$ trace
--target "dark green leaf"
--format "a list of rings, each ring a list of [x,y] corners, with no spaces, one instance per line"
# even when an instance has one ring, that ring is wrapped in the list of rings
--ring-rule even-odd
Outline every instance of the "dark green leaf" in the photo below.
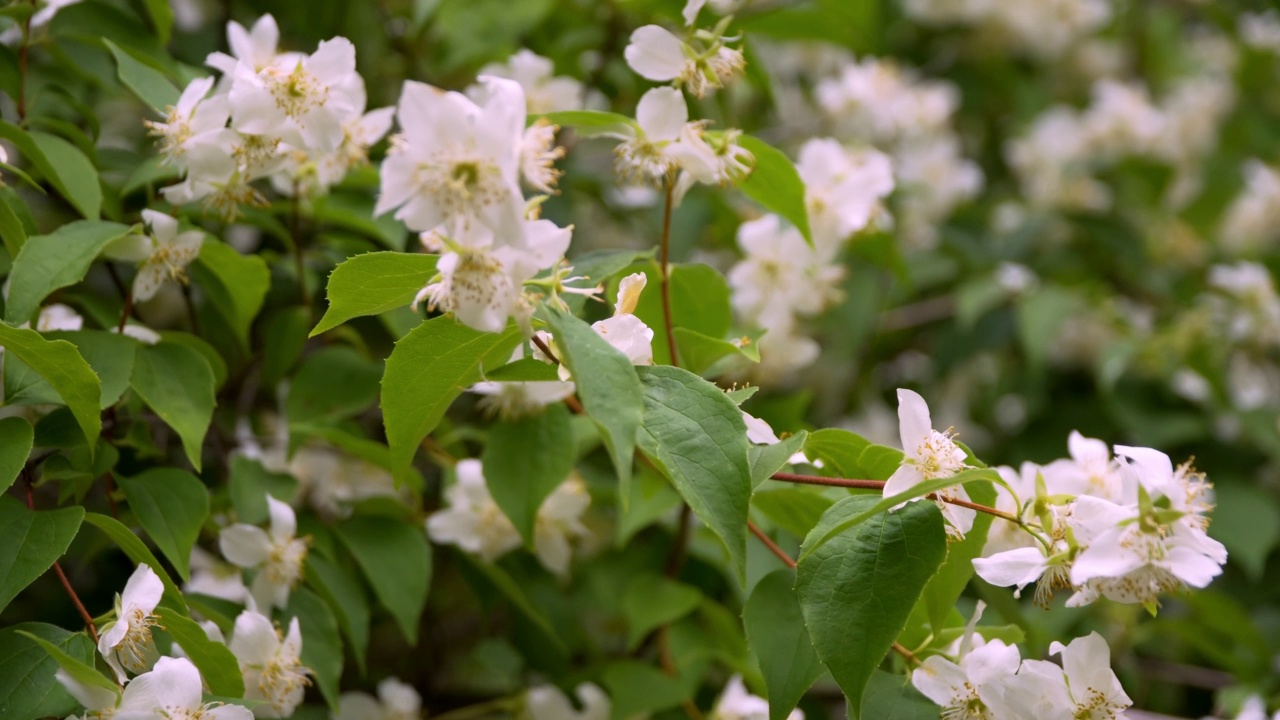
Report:
[[[0,611],[20,592],[44,573],[64,554],[77,533],[85,513],[82,507],[72,507],[56,510],[32,511],[11,496],[0,496]]]
[[[368,601],[359,582],[349,569],[332,563],[318,554],[312,553],[307,560],[306,582],[318,592],[330,606],[342,631],[349,643],[362,674],[365,668],[365,657],[368,648],[370,631],[370,610]]]
[[[308,589],[299,587],[291,592],[288,606],[280,612],[284,618],[296,617],[299,622],[302,638],[301,663],[314,673],[316,683],[330,710],[336,712],[339,698],[339,683],[344,662],[342,644],[336,619],[323,600]],[[287,627],[288,622],[281,623]]]
[[[11,486],[24,466],[33,445],[34,433],[32,426],[25,420],[19,417],[0,418],[0,494]]]
[[[494,500],[507,516],[530,547],[533,543],[538,512],[543,502],[568,476],[574,465],[573,445],[574,438],[568,409],[562,404],[553,404],[537,414],[517,420],[500,422],[492,427],[482,458],[485,481]]]
[[[18,631],[19,634],[35,644],[50,656],[59,667],[74,679],[84,685],[110,691],[119,695],[120,689],[117,684],[95,669],[92,663],[92,659],[86,662],[70,654],[57,644],[35,634],[24,631]]]
[[[349,518],[335,528],[337,536],[352,554],[363,571],[380,603],[392,614],[406,639],[412,646],[417,644],[419,622],[426,602],[432,568],[430,550],[422,527],[370,516]]]
[[[147,565],[157,574],[165,588],[165,599],[183,611],[187,612],[187,605],[179,589],[154,555],[134,532],[118,521],[108,516],[95,513],[86,513],[83,521],[96,527],[105,534],[137,565]]]
[[[199,671],[211,694],[232,698],[243,697],[245,690],[243,680],[237,660],[225,644],[209,639],[204,629],[197,623],[177,610],[161,606],[156,611],[160,626],[178,643]]]
[[[165,341],[154,345],[138,346],[130,385],[150,408],[181,436],[187,458],[198,472],[201,467],[203,442],[216,404],[214,375],[206,359],[186,346]]]
[[[63,225],[51,234],[30,237],[15,258],[11,276],[11,283],[4,318],[7,323],[20,324],[32,320],[44,299],[55,290],[80,282],[84,277],[93,261],[107,244],[129,232],[129,227],[119,223],[90,220],[81,220]]]
[[[184,580],[190,580],[189,560],[192,548],[209,513],[209,494],[207,488],[197,477],[181,469],[156,467],[132,477],[117,474],[116,478],[138,520],[159,549],[172,563]]]
[[[343,418],[363,412],[375,403],[378,397],[379,381],[383,373],[381,363],[371,361],[352,348],[345,346],[331,346],[307,357],[292,380],[286,405],[287,417],[321,422],[326,418]]]
[[[0,707],[5,711],[5,717],[14,720],[33,720],[50,716],[64,717],[80,708],[79,703],[55,680],[58,662],[41,647],[22,633],[34,635],[53,644],[69,656],[86,665],[93,662],[96,652],[91,640],[84,633],[73,633],[51,625],[40,623],[24,623],[0,630]]]
[[[804,694],[825,670],[804,629],[804,619],[796,592],[793,588],[795,573],[788,568],[768,574],[757,583],[743,610],[743,620],[748,640],[758,660],[768,693],[770,720],[785,720]]]
[[[164,115],[168,107],[177,105],[181,92],[169,79],[165,74],[138,60],[109,40],[103,41],[116,60],[120,81],[151,108]],[[148,4],[158,4],[161,0],[147,0]]]
[[[628,649],[635,649],[654,630],[661,626],[670,624],[694,611],[702,603],[703,595],[697,588],[660,576],[638,576],[630,582],[624,592],[622,602],[623,613],[628,623]]]
[[[868,681],[862,703],[861,717],[870,720],[936,720],[939,716],[939,707],[916,691],[907,677],[876,670]]]
[[[219,314],[225,318],[243,348],[249,348],[249,330],[262,306],[271,282],[270,273],[264,260],[256,255],[242,255],[229,245],[207,238],[201,247],[198,259],[191,268],[194,279],[198,282]]]

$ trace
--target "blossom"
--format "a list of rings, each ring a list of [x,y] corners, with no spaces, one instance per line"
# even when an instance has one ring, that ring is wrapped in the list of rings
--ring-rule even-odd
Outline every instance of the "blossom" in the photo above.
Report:
[[[815,250],[794,227],[784,224],[780,217],[770,214],[742,224],[738,229],[737,242],[746,257],[730,269],[726,277],[732,291],[732,306],[745,323],[762,327],[772,332],[783,333],[794,327],[795,318],[815,315],[837,296],[835,284],[844,274],[840,266],[823,262]]]
[[[1050,494],[1089,495],[1117,502],[1136,502],[1136,485],[1130,483],[1128,487],[1121,475],[1119,461],[1112,459],[1105,441],[1083,437],[1078,431],[1072,431],[1068,439],[1070,459],[1055,460],[1042,468]]]
[[[248,590],[244,584],[240,569],[233,565],[222,562],[213,555],[196,545],[192,550],[190,561],[191,579],[183,588],[184,592],[201,594],[233,602],[244,602],[248,594]]]
[[[83,318],[69,306],[59,303],[53,303],[42,308],[37,317],[35,329],[40,332],[63,331],[77,331],[83,328]]]
[[[1065,646],[1055,641],[1050,645],[1051,654],[1061,654],[1062,666],[1043,660],[1025,660],[1016,675],[1003,677],[999,682],[1002,698],[1013,718],[1037,718],[1041,720],[1113,720],[1124,717],[1124,710],[1132,704],[1111,667],[1109,647],[1104,639],[1095,632],[1085,637],[1077,638]]]
[[[956,444],[952,431],[940,432],[932,428],[928,406],[920,395],[910,390],[898,389],[900,434],[904,452],[902,464],[889,478],[884,488],[884,497],[891,497],[905,492],[925,481],[949,477],[969,467],[966,463],[967,453]],[[937,491],[939,507],[953,532],[963,535],[972,527],[975,511],[945,502],[950,499],[969,500],[962,485]],[[921,498],[913,498],[910,503]]]
[[[164,122],[145,122],[151,134],[158,137],[160,142],[160,152],[171,162],[184,158],[190,148],[208,141],[211,137],[224,138],[229,136],[226,126],[230,113],[230,107],[225,94],[208,95],[215,82],[212,77],[193,79],[183,91],[176,105],[167,107]]]
[[[634,273],[620,280],[617,303],[612,317],[593,323],[592,329],[628,358],[633,365],[653,365],[652,342],[655,332],[633,314],[647,281],[647,276],[642,273]]]
[[[251,720],[254,714],[242,706],[203,702],[202,689],[203,683],[198,670],[190,660],[183,658],[162,657],[158,659],[154,669],[133,679],[124,689],[117,706],[113,701],[107,706],[107,692],[97,688],[86,688],[59,671],[57,678],[91,712],[85,717],[113,717],[119,720]]]
[[[309,537],[295,538],[296,519],[293,509],[287,504],[267,495],[270,519],[270,533],[252,525],[237,523],[222,530],[219,539],[221,553],[232,563],[242,568],[258,570],[250,585],[250,594],[259,606],[264,608],[283,607],[287,604],[290,592],[302,577],[304,564],[308,549]]]
[[[682,94],[674,88],[663,87],[649,90],[641,97],[636,110],[636,127],[628,128],[629,134],[621,136],[623,142],[615,149],[617,170],[621,175],[639,182],[661,182],[679,167],[679,159],[670,149],[679,138],[688,120],[688,109]]]
[[[121,696],[120,692],[94,685],[86,685],[64,670],[60,668],[55,671],[55,679],[78,703],[88,711],[84,716],[71,715],[67,720],[99,720],[113,716],[120,702]]]
[[[283,636],[267,617],[250,609],[243,612],[237,617],[228,647],[237,660],[244,679],[246,699],[265,701],[254,707],[253,715],[258,718],[288,718],[302,701],[311,671],[302,665],[300,659],[302,640],[299,622],[296,617],[291,620],[287,633]]]
[[[522,542],[518,531],[494,500],[487,487],[481,462],[475,459],[460,460],[456,467],[457,482],[446,491],[447,508],[431,515],[426,522],[427,532],[434,542],[445,544],[453,544],[490,562],[519,546]],[[589,536],[589,532],[579,521],[591,501],[584,484],[576,475],[571,475],[547,497],[539,508],[534,529],[534,550],[542,564],[555,574],[563,576],[567,573],[571,556],[571,538]]]
[[[418,720],[421,716],[421,696],[414,687],[395,678],[386,678],[378,684],[376,698],[366,693],[358,692],[343,693],[339,699],[339,708],[333,720]]]
[[[403,133],[395,138],[381,171],[381,186],[375,216],[396,209],[395,217],[418,232],[438,231],[454,242],[472,248],[522,244],[523,199],[517,182],[525,116],[525,96],[518,82],[494,77],[481,77],[480,103],[456,92],[445,92],[424,83],[406,82],[395,114]]]
[[[833,259],[839,243],[866,227],[881,208],[882,201],[895,187],[892,162],[889,157],[874,149],[850,150],[832,138],[815,138],[806,142],[799,151],[796,168],[805,185],[805,198],[815,243],[823,246],[828,260]]]
[[[103,251],[111,259],[141,263],[133,284],[132,293],[134,301],[141,302],[151,299],[167,279],[187,283],[186,268],[198,256],[204,240],[204,232],[196,230],[179,233],[177,219],[169,215],[147,209],[141,213],[151,233],[143,235],[135,234],[127,235],[114,242]]]
[[[115,604],[116,620],[103,628],[98,640],[98,649],[113,671],[118,681],[123,684],[126,680],[126,670],[136,674],[148,670],[159,656],[150,629],[158,623],[153,613],[164,592],[163,584],[157,574],[148,565],[139,565],[127,581],[122,594],[117,595]]]
[[[342,122],[342,142],[330,151],[309,151],[305,148],[284,147],[284,159],[281,169],[271,176],[275,189],[285,195],[292,195],[296,189],[311,195],[321,195],[343,180],[351,169],[368,163],[368,150],[388,133],[393,121],[394,108],[380,108],[363,114],[363,101],[358,112]]]
[[[769,720],[769,702],[765,699],[751,694],[746,688],[741,676],[735,674],[729,680],[714,707],[710,716],[714,720]],[[805,716],[802,710],[795,709],[787,716],[787,720],[804,720]]]
[[[952,720],[983,720],[999,716],[1004,709],[998,681],[1005,679],[1017,672],[1022,659],[1017,648],[997,639],[985,642],[978,636],[979,643],[970,648],[962,647],[956,663],[941,655],[930,655],[911,675],[912,684],[924,695],[943,708],[942,717]]]
[[[634,31],[624,52],[627,63],[640,76],[652,81],[684,84],[696,97],[702,97],[711,88],[719,87],[746,67],[742,52],[724,45],[725,39],[706,33],[700,33],[698,38],[710,40],[707,46],[695,46],[678,38],[668,30],[656,25],[645,25]]]
[[[544,118],[540,118],[525,130],[520,143],[520,174],[527,185],[543,193],[552,193],[562,172],[553,166],[556,161],[564,156],[564,148],[555,145],[555,136],[558,126],[551,123]]]
[[[238,64],[243,63],[255,72],[263,70],[276,62],[278,54],[279,30],[273,15],[267,14],[262,16],[256,21],[251,29],[247,29],[238,22],[229,21],[227,25],[227,40],[232,56],[217,51],[207,56],[206,63],[227,75],[234,73]]]
[[[609,697],[597,686],[591,683],[583,683],[577,686],[575,693],[583,709],[580,711],[574,708],[569,699],[557,687],[550,685],[541,685],[530,688],[526,696],[524,712],[520,717],[524,720],[606,720],[610,718],[612,705]]]
[[[344,517],[350,514],[352,503],[374,497],[398,497],[402,495],[392,474],[384,468],[362,458],[353,456],[318,443],[310,443],[297,449],[288,463],[288,472],[299,481],[311,506],[326,517]]]
[[[492,63],[481,68],[479,74],[509,79],[518,82],[525,94],[527,114],[538,115],[552,112],[583,109],[583,93],[582,84],[574,78],[563,76],[554,76],[554,66],[551,60],[522,48],[503,63]]]

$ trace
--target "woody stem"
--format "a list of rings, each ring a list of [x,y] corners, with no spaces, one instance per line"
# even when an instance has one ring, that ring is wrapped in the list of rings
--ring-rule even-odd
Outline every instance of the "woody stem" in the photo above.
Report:
[[[796,569],[797,563],[770,538],[753,522],[748,519],[747,526],[750,532],[757,538],[774,554],[785,564],[792,569]]]
[[[674,181],[673,177],[668,177],[665,183],[665,200],[660,245],[660,286],[664,321],[669,352],[670,365],[679,367],[678,358],[673,326],[670,290],[670,280],[669,257],[671,226],[674,202]]]
[[[787,473],[774,473],[770,479],[794,483],[862,489],[882,490],[887,481],[860,479],[832,478],[820,476],[806,475]],[[997,517],[1023,526],[1023,521],[1013,514],[998,509],[964,500],[949,498],[935,494],[928,494],[926,498],[970,509]]]
[[[99,641],[96,627],[91,616],[74,590],[59,563],[54,562],[53,567],[54,571],[78,612],[83,619],[87,629],[95,645]],[[24,467],[22,472],[26,487],[26,502],[30,511],[35,511],[33,491],[33,482],[29,467]]]

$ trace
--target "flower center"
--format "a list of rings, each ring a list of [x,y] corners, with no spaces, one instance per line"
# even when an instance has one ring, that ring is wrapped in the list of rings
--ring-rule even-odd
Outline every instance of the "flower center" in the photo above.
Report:
[[[270,702],[275,710],[286,714],[296,702],[294,696],[300,698],[304,688],[311,684],[307,675],[308,671],[301,665],[296,657],[276,656],[267,662],[263,667],[258,687],[263,698]]]
[[[268,578],[275,584],[282,585],[295,586],[302,575],[302,567],[308,551],[307,542],[303,539],[292,538],[286,541],[273,543],[265,568]]]
[[[974,687],[966,681],[963,687],[955,688],[956,693],[948,707],[943,710],[941,714],[942,720],[988,720],[991,716],[985,704],[980,700]]]
[[[1113,701],[1104,693],[1090,686],[1087,690],[1083,701],[1077,704],[1077,708],[1073,716],[1073,720],[1114,720],[1126,707]]]
[[[967,467],[965,463],[966,453],[955,444],[953,430],[943,432],[931,430],[916,448],[914,463],[926,480],[948,477]]]
[[[148,657],[154,645],[150,628],[157,624],[155,617],[146,613],[136,606],[129,609],[120,621],[128,623],[128,629],[125,635],[115,649],[122,665],[135,674],[145,672],[148,668]]]
[[[269,68],[263,71],[265,83],[277,105],[287,116],[296,120],[310,111],[323,106],[327,102],[329,91],[317,78],[305,70],[301,62],[289,74],[283,74],[278,68]]]

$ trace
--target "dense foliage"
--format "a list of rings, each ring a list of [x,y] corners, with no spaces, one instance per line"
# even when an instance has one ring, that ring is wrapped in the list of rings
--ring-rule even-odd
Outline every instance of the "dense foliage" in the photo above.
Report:
[[[525,720],[1063,718],[1280,716],[1280,363],[1280,300],[1272,275],[1280,239],[1280,11],[1237,2],[1182,0],[224,0],[17,0],[0,10],[0,308],[0,718],[520,718]]]

